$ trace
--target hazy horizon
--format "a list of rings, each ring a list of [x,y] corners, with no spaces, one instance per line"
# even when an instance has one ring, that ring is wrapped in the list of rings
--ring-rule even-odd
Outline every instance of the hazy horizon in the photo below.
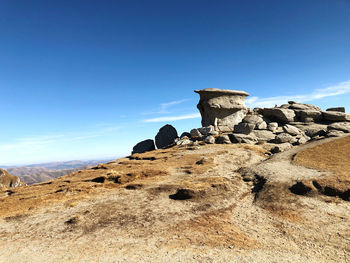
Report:
[[[196,107],[199,97],[193,90],[208,88],[243,90],[250,93],[246,103],[248,107],[271,106],[293,100],[318,105],[324,109],[337,106],[345,106],[348,113],[350,108],[350,2],[345,0],[261,1],[256,0],[226,1],[97,1],[38,1],[22,2],[6,0],[0,2],[0,87],[2,98],[0,106],[3,127],[0,132],[0,165],[27,164],[72,160],[104,159],[108,156],[126,156],[137,142],[154,137],[159,129],[166,124],[171,124],[181,133],[200,126],[200,116]]]

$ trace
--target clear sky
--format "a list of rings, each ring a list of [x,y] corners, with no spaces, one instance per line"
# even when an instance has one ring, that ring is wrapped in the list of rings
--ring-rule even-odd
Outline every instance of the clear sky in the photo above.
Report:
[[[176,0],[104,1],[74,0],[38,1],[0,0],[0,91],[1,97],[0,164],[24,164],[48,161],[113,157],[129,154],[134,144],[143,139],[153,138],[160,127],[167,123],[174,125],[180,133],[201,125],[196,105],[199,97],[192,90],[213,87],[223,89],[245,90],[251,94],[247,104],[252,107],[279,104],[289,99],[316,104],[324,109],[333,106],[345,106],[350,110],[350,0]]]

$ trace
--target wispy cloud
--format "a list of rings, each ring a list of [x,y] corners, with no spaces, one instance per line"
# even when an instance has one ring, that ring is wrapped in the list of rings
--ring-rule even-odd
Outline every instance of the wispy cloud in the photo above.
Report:
[[[28,137],[17,138],[11,143],[4,144],[0,144],[0,150],[25,149],[32,149],[36,148],[36,149],[45,147],[49,145],[63,143],[67,143],[85,140],[102,136],[108,133],[113,132],[118,130],[123,127],[116,125],[105,125],[105,123],[102,127],[98,127],[98,129],[89,132],[81,133],[75,132],[71,132],[63,134],[55,134],[43,135]],[[100,124],[96,126],[101,126]]]
[[[163,103],[162,102],[159,106],[159,109],[155,110],[156,111],[146,112],[141,113],[144,115],[159,114],[163,114],[170,113],[169,108],[173,107],[174,106],[185,102],[189,100],[190,99],[181,99],[183,100],[179,100]]]
[[[199,113],[190,113],[192,114],[188,114],[176,116],[166,116],[154,118],[146,119],[145,119],[142,121],[148,123],[159,122],[176,121],[180,120],[189,119],[199,118],[201,117]]]
[[[247,106],[252,107],[270,107],[275,105],[275,104],[279,105],[285,103],[290,100],[294,100],[300,102],[308,102],[319,99],[327,97],[341,95],[345,94],[350,93],[350,81],[342,82],[334,86],[327,87],[322,89],[317,89],[310,93],[304,94],[285,96],[278,96],[263,98],[255,97],[251,97],[246,100]]]

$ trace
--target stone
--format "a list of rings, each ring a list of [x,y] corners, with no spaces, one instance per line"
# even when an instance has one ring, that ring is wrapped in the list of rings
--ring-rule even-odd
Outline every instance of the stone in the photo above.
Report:
[[[242,143],[253,144],[257,143],[258,140],[257,139],[254,135],[250,135],[234,133],[229,135],[230,139],[233,143]]]
[[[10,173],[5,170],[1,169],[0,170],[0,189],[3,188],[15,188],[21,186],[25,186],[26,184],[22,181],[21,181],[19,177],[11,175]]]
[[[249,115],[248,115],[241,121],[245,123],[255,124],[255,125],[259,123],[262,123],[264,121],[263,118],[257,115],[253,114]]]
[[[277,153],[285,151],[291,149],[293,146],[289,143],[280,143],[282,144],[278,144],[273,148],[271,150],[272,153]]]
[[[272,131],[266,130],[255,130],[251,133],[255,135],[258,141],[265,141],[269,142],[274,140],[276,136]]]
[[[248,110],[244,103],[245,99],[249,94],[243,91],[228,90],[224,90],[212,88],[208,88],[210,89],[196,90],[194,91],[200,95],[200,100],[197,106],[201,114],[202,120],[202,126],[205,127],[210,125],[214,126],[216,130],[221,131],[232,131],[233,127],[237,124],[241,122],[246,115]]]
[[[202,137],[202,135],[199,131],[198,129],[192,129],[190,132],[190,134],[191,138]]]
[[[336,130],[329,130],[331,131],[327,132],[327,137],[340,137],[346,134],[342,131]]]
[[[220,133],[217,131],[211,131],[207,134],[210,135],[217,135]]]
[[[234,126],[233,132],[236,133],[245,134],[249,134],[254,130],[255,126],[255,124],[247,123],[242,123],[244,122],[240,123]]]
[[[320,111],[323,110],[319,107],[311,104],[306,104],[300,103],[293,101],[288,101],[289,107],[288,107],[289,109],[302,110],[311,110]]]
[[[320,136],[324,136],[326,133],[327,129],[327,125],[319,124],[313,124],[315,123],[309,124],[311,123],[307,124],[303,123],[305,124],[299,124],[295,125],[298,129],[304,132],[307,136],[311,137]]]
[[[309,139],[307,139],[311,137],[307,137],[303,136],[297,139],[297,143],[298,145],[305,144],[307,142],[308,142]]]
[[[263,111],[263,116],[268,118],[272,120],[273,121],[275,121],[283,123],[287,123],[292,122],[294,121],[296,116],[294,110],[289,109],[273,108],[264,108]]]
[[[321,111],[311,110],[295,110],[295,111],[297,118],[303,122],[318,122],[322,121],[323,116]]]
[[[199,128],[198,129],[199,132],[203,135],[208,135],[212,133],[214,130],[215,132],[215,127],[211,125],[210,126]]]
[[[192,144],[192,141],[186,136],[185,136],[180,139],[175,139],[175,144],[179,146],[188,145],[188,144]]]
[[[350,121],[350,114],[347,114],[342,112],[332,111],[323,111],[322,114],[324,119],[328,121],[338,122],[339,121]]]
[[[337,122],[332,124],[327,127],[328,130],[338,130],[346,133],[350,133],[350,122]]]
[[[180,137],[181,138],[185,137],[190,138],[191,138],[191,134],[187,132],[183,132]]]
[[[268,125],[267,124],[264,120],[263,122],[262,122],[258,124],[256,124],[256,129],[261,130],[266,130]]]
[[[207,135],[204,139],[204,142],[208,144],[214,144],[215,142],[215,137],[210,135],[208,137]]]
[[[178,139],[178,135],[176,129],[172,126],[168,124],[161,128],[155,137],[155,143],[158,149],[163,148],[172,144],[177,137]]]
[[[228,135],[220,135],[222,136],[218,136],[216,140],[216,143],[219,144],[231,144],[231,141]]]
[[[327,111],[333,111],[345,113],[345,108],[343,107],[332,107],[334,108],[329,108],[325,110]]]
[[[273,131],[271,132],[276,132],[276,131],[278,128],[278,123],[276,122],[270,122],[267,126],[268,130]]]
[[[300,130],[294,126],[287,124],[283,126],[283,128],[284,132],[289,133],[291,135],[295,136],[300,134]]]
[[[292,143],[296,142],[296,138],[291,135],[288,133],[281,133],[277,135],[276,134],[275,141],[277,143],[284,143],[289,142],[287,143]]]
[[[143,153],[149,151],[155,150],[155,146],[154,141],[155,140],[149,139],[142,141],[138,143],[133,147],[132,154],[139,153]]]

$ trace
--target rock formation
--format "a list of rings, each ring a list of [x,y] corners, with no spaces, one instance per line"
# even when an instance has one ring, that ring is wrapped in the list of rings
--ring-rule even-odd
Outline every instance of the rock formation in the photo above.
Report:
[[[13,176],[9,173],[6,171],[2,169],[0,169],[0,188],[13,188],[25,185],[17,176]]]
[[[272,153],[276,153],[289,149],[294,146],[304,144],[312,140],[317,140],[329,137],[338,137],[350,133],[350,114],[347,114],[344,107],[340,107],[328,108],[325,112],[318,106],[291,101],[285,104],[271,108],[259,108],[249,109],[244,105],[244,101],[248,93],[240,91],[213,89],[194,90],[200,95],[200,100],[197,106],[202,116],[202,127],[193,129],[188,133],[184,133],[179,139],[176,129],[170,125],[166,125],[160,129],[156,137],[155,141],[157,148],[163,148],[172,145],[184,146],[193,145],[199,142],[210,144],[227,144],[231,143],[266,144],[266,148]],[[146,141],[137,144],[134,148],[133,153],[140,153],[146,151],[143,147]],[[147,151],[154,149],[151,147],[146,147]],[[135,151],[135,147],[140,150]]]
[[[194,91],[200,95],[200,100],[197,106],[201,114],[202,118],[202,126],[204,127],[212,125],[219,131],[232,131],[234,125],[239,124],[245,116],[247,112],[247,108],[244,103],[245,99],[249,94],[243,91],[225,90],[218,89],[212,88],[207,89],[199,90]]]
[[[155,143],[158,149],[162,148],[174,143],[174,140],[179,137],[178,136],[176,129],[172,126],[168,124],[161,128],[155,137]]]
[[[155,150],[155,145],[153,140],[152,139],[149,139],[142,141],[136,144],[133,148],[132,154],[137,153],[143,153],[149,151]]]

